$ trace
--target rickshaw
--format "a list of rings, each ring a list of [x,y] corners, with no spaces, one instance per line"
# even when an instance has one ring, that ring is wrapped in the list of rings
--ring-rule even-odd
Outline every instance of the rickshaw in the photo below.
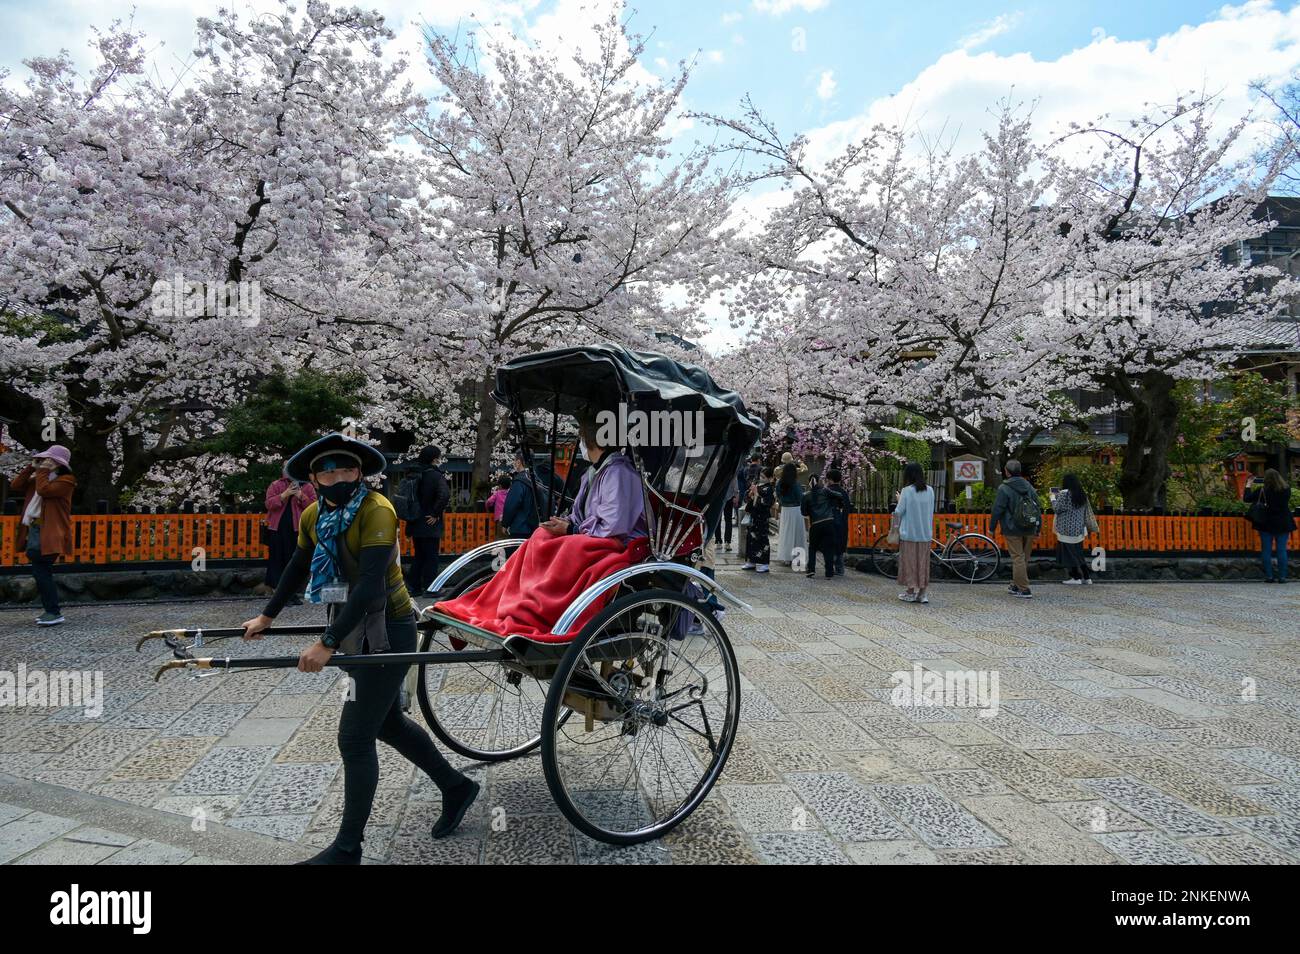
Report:
[[[666,414],[689,415],[700,429],[689,444],[629,443],[625,449],[640,475],[649,534],[647,557],[587,587],[556,620],[546,640],[491,632],[435,610],[433,604],[459,596],[487,582],[525,541],[519,538],[490,541],[459,556],[432,582],[418,625],[422,638],[417,653],[332,657],[330,666],[413,663],[415,695],[428,726],[445,745],[465,757],[488,763],[512,760],[540,748],[543,776],[559,809],[577,830],[604,843],[627,846],[661,837],[694,812],[721,775],[735,738],[740,712],[739,673],[733,650],[714,606],[719,599],[747,611],[750,607],[696,566],[721,512],[732,477],[761,435],[763,423],[748,414],[739,395],[719,387],[705,371],[656,354],[605,344],[548,351],[514,359],[498,369],[493,399],[507,411],[523,444],[522,455],[531,472],[534,454],[526,439],[528,419],[549,416],[552,461],[562,416],[619,408],[662,423]],[[172,629],[144,637],[164,639],[176,655],[157,672],[185,668],[259,668],[296,666],[297,657],[194,658],[193,631]],[[535,483],[533,497],[539,522],[554,514],[578,477],[572,471],[562,491],[549,480]],[[286,626],[267,629],[269,634],[315,633],[320,626]],[[240,629],[208,632],[207,640],[238,637]]]

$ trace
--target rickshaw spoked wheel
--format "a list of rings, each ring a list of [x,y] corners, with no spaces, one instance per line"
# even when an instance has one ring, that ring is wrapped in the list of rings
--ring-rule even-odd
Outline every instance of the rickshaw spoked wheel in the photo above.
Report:
[[[734,653],[722,627],[702,603],[673,590],[657,589],[627,594],[598,613],[574,639],[551,680],[542,721],[542,757],[544,774],[557,806],[576,828],[591,837],[610,844],[630,845],[661,837],[685,819],[702,802],[722,772],[735,738],[739,717],[739,673]]]
[[[418,666],[417,697],[426,722],[437,738],[453,751],[465,757],[485,762],[507,761],[532,751],[541,743],[540,727],[545,700],[545,689],[534,677],[506,668],[502,663],[454,663]],[[455,630],[435,629],[423,631],[419,650],[449,652],[461,648],[451,643]],[[451,595],[459,595],[487,581],[495,573],[490,567],[467,578]]]

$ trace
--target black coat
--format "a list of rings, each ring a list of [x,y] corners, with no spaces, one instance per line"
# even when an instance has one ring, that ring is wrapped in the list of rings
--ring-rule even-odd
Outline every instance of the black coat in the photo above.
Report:
[[[1260,532],[1274,534],[1288,534],[1295,529],[1295,523],[1290,510],[1290,489],[1275,491],[1264,488],[1247,490],[1243,498],[1245,502],[1252,504],[1262,496],[1265,507],[1264,518],[1254,523],[1255,529]]]
[[[443,514],[450,500],[450,488],[445,476],[439,467],[427,467],[420,473],[418,497],[421,511],[421,520],[407,522],[407,535],[411,537],[428,538],[441,538],[443,534]],[[426,522],[425,517],[435,517],[435,522],[432,526]]]

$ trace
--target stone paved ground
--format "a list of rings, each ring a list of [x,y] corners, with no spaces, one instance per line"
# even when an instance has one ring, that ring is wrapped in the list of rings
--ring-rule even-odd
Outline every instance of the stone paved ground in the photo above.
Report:
[[[1001,586],[937,585],[930,606],[902,604],[886,580],[855,573],[831,582],[781,569],[761,578],[729,566],[719,578],[754,605],[753,615],[730,610],[726,621],[743,673],[741,733],[719,786],[693,816],[661,844],[611,852],[574,833],[551,803],[536,754],[513,763],[469,768],[488,788],[457,837],[432,843],[427,832],[439,809],[435,790],[381,745],[381,781],[365,849],[373,861],[438,863],[583,861],[787,863],[1296,863],[1300,852],[1300,588],[1252,584],[1042,585],[1033,601],[1013,600]],[[103,669],[107,711],[90,721],[78,710],[0,709],[0,862],[290,861],[330,839],[340,813],[342,780],[334,738],[339,700],[331,678],[283,671],[151,681],[160,654],[137,656],[133,639],[152,627],[232,625],[256,611],[253,602],[71,607],[67,626],[42,631],[29,624],[33,610],[0,609],[0,668]],[[997,671],[1002,705],[991,719],[972,709],[893,706],[890,674],[919,662],[932,669]],[[291,652],[297,641],[282,637],[264,642],[257,652]],[[288,610],[281,622],[308,622],[314,610]],[[491,809],[505,808],[506,827],[493,831]],[[193,833],[196,807],[209,827]]]

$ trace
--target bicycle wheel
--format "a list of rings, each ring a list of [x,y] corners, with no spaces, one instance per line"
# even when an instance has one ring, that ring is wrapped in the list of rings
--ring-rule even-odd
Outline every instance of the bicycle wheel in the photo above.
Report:
[[[417,698],[426,722],[437,738],[458,754],[483,762],[507,761],[535,749],[541,742],[541,722],[546,692],[545,687],[534,678],[498,662],[418,665]],[[453,630],[438,628],[424,631],[419,648],[421,652],[450,652],[461,648]],[[486,568],[468,576],[457,587],[458,593],[466,592],[491,578],[495,570]]]
[[[722,772],[734,740],[739,719],[740,686],[737,662],[723,628],[702,603],[674,591],[658,589],[633,593],[615,601],[588,623],[573,641],[550,684],[542,725],[542,758],[544,777],[560,811],[582,833],[609,844],[629,845],[660,837],[687,817],[703,801]]]
[[[994,540],[987,536],[972,531],[955,537],[945,549],[943,562],[956,577],[970,583],[982,582],[993,577],[1000,566],[1000,551]]]
[[[872,546],[872,563],[877,572],[890,579],[897,579],[899,571],[899,544],[888,542],[888,533],[881,535]]]

